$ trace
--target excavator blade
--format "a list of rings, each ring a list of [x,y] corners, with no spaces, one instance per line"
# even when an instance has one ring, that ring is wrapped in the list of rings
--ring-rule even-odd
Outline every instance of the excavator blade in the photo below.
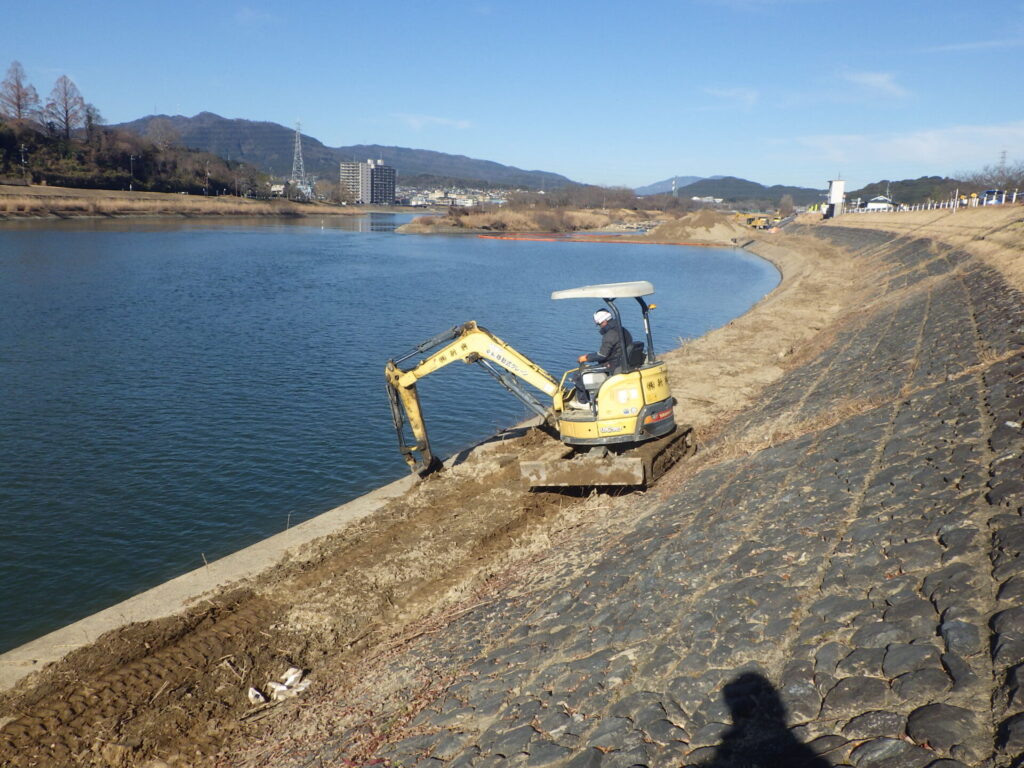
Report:
[[[648,486],[654,482],[678,461],[696,451],[692,428],[681,424],[670,434],[658,439],[649,441],[621,454],[611,454],[601,457],[585,454],[573,455],[573,451],[563,446],[561,450],[541,457],[531,457],[520,461],[520,472],[533,488],[555,487]]]

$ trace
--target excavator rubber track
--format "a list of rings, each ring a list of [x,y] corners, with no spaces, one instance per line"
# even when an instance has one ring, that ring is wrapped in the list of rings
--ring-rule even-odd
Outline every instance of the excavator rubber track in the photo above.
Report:
[[[696,452],[696,444],[692,426],[679,424],[670,435],[643,443],[621,454],[611,453],[600,457],[591,453],[580,453],[560,443],[554,449],[550,448],[540,456],[532,455],[520,460],[520,473],[529,483],[531,488],[582,487],[646,487],[652,484],[677,462]]]

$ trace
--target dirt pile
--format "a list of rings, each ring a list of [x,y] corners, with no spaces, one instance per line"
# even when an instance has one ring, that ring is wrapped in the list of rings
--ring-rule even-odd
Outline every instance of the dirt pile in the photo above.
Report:
[[[750,230],[727,216],[709,209],[702,209],[682,216],[678,219],[663,223],[647,235],[646,239],[658,242],[686,242],[733,245],[750,239]]]
[[[636,212],[610,212],[593,210],[496,208],[492,210],[454,209],[444,216],[429,216],[419,217],[397,229],[403,234],[498,233],[562,233],[602,229],[637,218]]]

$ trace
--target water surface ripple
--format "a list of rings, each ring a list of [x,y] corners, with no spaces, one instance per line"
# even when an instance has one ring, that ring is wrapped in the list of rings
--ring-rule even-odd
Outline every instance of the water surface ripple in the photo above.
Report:
[[[551,290],[601,282],[648,279],[656,285],[655,337],[660,352],[735,318],[775,286],[779,277],[773,266],[740,251],[675,247],[497,241],[466,237],[420,237],[389,234],[393,218],[379,217],[345,225],[117,223],[0,226],[0,585],[0,652],[291,526],[405,474],[394,440],[382,378],[384,361],[442,330],[473,318],[556,375],[599,342],[589,317],[599,301],[550,301]],[[448,455],[529,414],[482,371],[456,363],[420,385],[435,451]]]

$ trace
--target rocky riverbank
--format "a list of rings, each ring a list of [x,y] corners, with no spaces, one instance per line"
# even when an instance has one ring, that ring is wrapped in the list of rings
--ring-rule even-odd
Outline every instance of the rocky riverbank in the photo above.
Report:
[[[519,490],[506,463],[474,457],[420,486],[367,521],[294,555],[276,569],[178,619],[122,629],[32,678],[3,700],[0,761],[14,765],[325,765],[582,766],[745,765],[775,754],[777,765],[933,766],[1009,765],[1024,749],[1023,521],[1024,303],[1016,273],[1024,246],[1024,208],[956,213],[957,219],[908,222],[899,214],[805,223],[750,246],[781,266],[783,284],[747,315],[668,356],[683,419],[697,424],[702,450],[645,494],[575,498]],[[249,705],[244,693],[293,665],[306,670],[309,689],[280,703]]]

